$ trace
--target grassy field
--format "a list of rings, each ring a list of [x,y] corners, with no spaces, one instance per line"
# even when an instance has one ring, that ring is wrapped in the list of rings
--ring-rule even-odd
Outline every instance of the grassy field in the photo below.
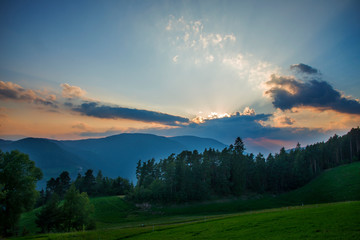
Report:
[[[160,225],[154,225],[123,228],[110,228],[93,231],[58,234],[46,234],[36,236],[36,239],[106,239],[110,240],[115,239],[186,239],[249,239],[253,240],[260,239],[352,239],[360,239],[360,201],[355,202],[347,202],[291,207],[276,209],[234,214],[223,216],[211,219],[204,218],[195,222]],[[31,237],[25,237],[24,239],[34,239]]]
[[[294,225],[298,217],[298,225],[302,225],[303,219],[296,213],[298,210],[309,217],[312,211],[316,212],[319,209],[324,209],[318,213],[324,215],[318,219],[314,218],[314,226],[322,221],[321,225],[334,224],[327,221],[327,214],[338,211],[334,217],[340,219],[341,213],[344,219],[352,224],[354,219],[347,209],[352,205],[359,211],[359,202],[351,203],[345,203],[338,205],[325,205],[318,208],[314,207],[307,207],[308,204],[360,200],[360,162],[342,166],[332,169],[326,171],[307,185],[297,190],[276,196],[264,196],[253,199],[244,200],[232,199],[203,203],[197,203],[162,207],[158,206],[148,210],[140,210],[133,205],[116,196],[112,197],[102,197],[90,199],[96,208],[93,216],[96,221],[97,230],[83,233],[54,234],[35,236],[40,238],[60,239],[68,237],[77,237],[81,239],[117,239],[122,239],[114,236],[127,237],[149,232],[152,232],[153,226],[159,231],[167,232],[174,228],[190,227],[197,224],[201,224],[204,220],[208,223],[217,219],[225,217],[230,219],[231,214],[264,209],[279,208],[289,206],[302,206],[297,208],[291,208],[294,212],[290,214]],[[35,214],[39,209],[33,211],[22,215],[20,229],[26,228],[32,235],[38,231],[35,225]],[[277,214],[283,215],[287,212],[283,208],[275,211],[269,210],[265,213],[260,213],[258,221],[263,218],[267,218],[267,214],[276,218]],[[234,217],[239,217],[238,221],[244,218],[244,221],[250,221],[252,213]],[[207,230],[205,232],[197,235],[202,236]],[[356,212],[360,217],[360,211]],[[244,234],[239,232],[235,234]],[[306,207],[302,207],[303,203]]]

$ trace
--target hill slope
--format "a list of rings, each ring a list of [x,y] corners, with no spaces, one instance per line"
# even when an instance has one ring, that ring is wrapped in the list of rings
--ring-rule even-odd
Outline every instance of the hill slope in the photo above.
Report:
[[[327,170],[319,176],[309,183],[303,187],[285,194],[279,196],[279,199],[286,201],[290,205],[298,204],[303,203],[305,204],[322,203],[343,201],[356,200],[360,200],[360,162],[356,162]]]
[[[179,136],[175,137],[170,137],[169,139],[176,141],[185,146],[187,150],[198,150],[199,152],[203,152],[207,147],[207,149],[212,148],[221,150],[225,148],[227,146],[226,145],[216,140],[208,138],[203,138],[191,136]]]

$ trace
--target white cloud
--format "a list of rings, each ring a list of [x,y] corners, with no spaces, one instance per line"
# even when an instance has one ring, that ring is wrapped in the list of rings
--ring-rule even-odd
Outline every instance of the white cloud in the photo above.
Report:
[[[177,18],[170,16],[169,23],[166,27],[167,31],[165,32],[170,43],[169,57],[169,61],[191,67],[192,73],[197,74],[197,83],[191,86],[198,88],[201,87],[205,89],[204,94],[211,94],[213,97],[208,103],[199,97],[196,97],[198,105],[203,105],[210,105],[208,111],[217,111],[232,112],[241,107],[251,105],[260,98],[264,97],[263,93],[266,88],[265,84],[269,79],[272,74],[277,72],[277,67],[268,62],[258,58],[252,54],[241,49],[241,44],[238,44],[236,36],[231,32],[223,32],[212,30],[209,20],[205,21],[199,20],[188,20],[183,17]],[[270,99],[266,97],[266,101],[270,103]],[[203,82],[208,83],[204,88]],[[201,106],[200,109],[205,109]],[[266,104],[261,105],[260,108]]]
[[[242,114],[240,115],[252,116],[256,115],[255,110],[249,107],[245,107],[245,108]]]
[[[77,86],[72,86],[66,83],[62,84],[61,83],[62,91],[62,96],[65,98],[81,98],[85,96],[86,95],[86,91]]]
[[[189,40],[190,36],[191,35],[187,32],[185,32],[184,39],[185,43],[186,42]]]
[[[213,62],[214,60],[214,56],[212,55],[210,55],[206,57],[206,61],[209,62]]]
[[[212,62],[213,58],[209,61],[208,56],[213,56],[219,54],[218,52],[224,48],[228,44],[232,44],[236,41],[236,37],[232,34],[225,34],[213,32],[207,32],[205,31],[203,22],[199,20],[194,21],[186,20],[183,16],[177,19],[173,16],[170,16],[168,23],[164,29],[168,32],[170,41],[177,51],[175,55],[186,55],[188,59],[192,55],[197,57],[191,58],[192,62],[198,64],[203,62]]]
[[[236,40],[236,37],[232,34],[227,34],[229,35],[225,35],[224,39],[225,41],[229,40],[233,42],[237,41]]]
[[[176,63],[178,62],[178,57],[180,56],[177,55],[173,57],[172,60],[175,64]]]
[[[223,41],[223,37],[219,34],[216,34],[211,36],[212,37],[212,41],[213,45],[217,45],[221,43]]]
[[[245,79],[252,85],[254,90],[259,89],[257,90],[262,90],[266,89],[265,82],[267,82],[271,75],[279,71],[279,68],[268,62],[255,59],[252,55],[244,55],[239,53],[238,55],[224,57],[222,61],[223,64],[232,68],[237,71],[240,78]]]
[[[255,110],[249,107],[245,107],[243,111],[243,112],[226,113],[211,112],[208,114],[204,116],[204,112],[200,111],[198,116],[197,116],[191,120],[192,122],[197,123],[202,123],[208,120],[225,118],[229,118],[235,116],[255,116],[256,114]]]

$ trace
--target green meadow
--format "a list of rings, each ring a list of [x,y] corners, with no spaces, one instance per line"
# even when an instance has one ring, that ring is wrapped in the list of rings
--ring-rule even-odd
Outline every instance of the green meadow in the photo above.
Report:
[[[291,192],[275,196],[270,195],[260,196],[249,196],[245,199],[230,199],[216,200],[209,202],[167,206],[153,206],[148,209],[140,208],[118,196],[93,198],[91,200],[95,207],[93,215],[98,229],[90,231],[68,233],[36,234],[38,230],[34,224],[35,214],[39,209],[23,214],[20,225],[21,229],[25,228],[29,231],[30,235],[19,239],[162,239],[360,239],[360,161],[328,170],[323,173],[304,187]]]

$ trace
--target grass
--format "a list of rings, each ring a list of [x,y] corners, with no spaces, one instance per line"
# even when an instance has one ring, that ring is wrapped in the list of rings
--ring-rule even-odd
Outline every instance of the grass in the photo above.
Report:
[[[128,238],[131,239],[226,239],[327,239],[360,239],[360,202],[342,203],[305,207],[298,207],[287,209],[278,209],[273,211],[267,212],[252,213],[215,220],[205,222],[195,223],[164,230],[145,233]]]
[[[231,214],[256,210],[278,208],[289,206],[300,206],[309,204],[360,200],[360,161],[325,171],[321,175],[305,186],[297,190],[276,196],[263,196],[262,198],[245,200],[231,199],[218,202],[198,203],[161,207],[154,207],[147,211],[136,208],[134,204],[125,201],[118,196],[93,198],[91,200],[95,207],[93,216],[96,221],[97,230],[80,233],[71,233],[40,235],[33,236],[33,238],[48,239],[64,239],[68,238],[93,239],[122,239],[114,236],[132,237],[149,236],[143,234],[152,232],[153,227],[158,231],[162,230],[166,232],[176,228],[189,227],[193,225],[200,224],[206,219],[208,224],[213,220],[225,217],[230,219]],[[291,209],[295,211],[291,216],[294,225],[292,230],[297,231],[295,227],[296,217],[298,220],[297,225],[304,225],[302,215],[313,218],[315,226],[319,224],[328,227],[336,221],[345,229],[346,227],[341,225],[341,219],[348,221],[350,225],[357,221],[352,217],[354,212],[349,211],[348,206],[354,206],[359,216],[359,202],[336,205],[324,205],[324,207],[300,207],[304,212],[299,215],[296,207]],[[20,229],[26,228],[32,235],[38,231],[34,222],[36,213],[40,209],[36,209],[28,213],[23,214],[20,223]],[[267,211],[260,217],[266,219],[268,214],[275,218],[266,221],[275,221],[278,213],[280,217],[287,212],[282,209]],[[288,231],[286,229],[278,230],[278,225],[262,229],[266,232]],[[238,216],[247,221],[251,221],[251,214]],[[318,218],[310,212],[316,213],[320,209],[324,209],[318,213],[323,217]],[[196,232],[196,236],[205,236],[211,229],[203,233]],[[256,220],[262,226],[268,226],[264,223],[261,223],[260,218]],[[292,239],[280,234],[283,238],[278,239]],[[246,234],[242,231],[235,234]],[[259,235],[253,239],[261,239]],[[247,231],[257,228],[251,227]],[[284,224],[279,220],[278,224]],[[218,229],[214,225],[212,229]],[[193,230],[185,230],[189,233]],[[310,228],[309,233],[314,229]],[[275,216],[273,212],[278,212]],[[326,230],[332,232],[336,230]],[[224,238],[233,238],[229,236]]]
[[[114,228],[83,232],[79,232],[59,234],[46,234],[36,236],[36,239],[106,239],[110,240],[121,239],[186,239],[249,239],[253,240],[260,239],[324,239],[328,240],[335,239],[360,239],[360,201],[355,202],[346,202],[316,205],[301,206],[235,214],[209,219],[204,218],[195,222],[164,225],[159,225],[141,227],[119,228]],[[30,237],[20,239],[34,239]]]

